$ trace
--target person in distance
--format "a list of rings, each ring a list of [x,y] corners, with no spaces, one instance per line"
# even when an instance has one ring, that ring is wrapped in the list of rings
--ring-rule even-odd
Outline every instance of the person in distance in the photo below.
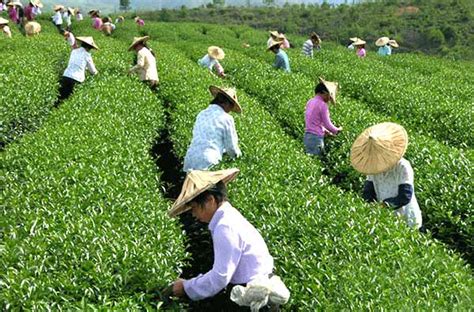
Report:
[[[366,53],[365,46],[366,42],[363,40],[358,38],[358,40],[354,42],[353,43],[353,44],[356,48],[356,54],[357,54],[359,58],[364,58],[366,57]]]
[[[53,16],[52,17],[52,21],[55,26],[60,34],[63,34],[63,30],[62,27],[63,23],[62,12],[65,8],[61,5],[55,5],[53,9],[55,12]]]
[[[319,78],[319,82],[315,88],[315,97],[309,100],[306,105],[305,114],[305,127],[304,142],[306,154],[320,156],[324,154],[324,138],[326,134],[335,135],[339,133],[342,129],[342,127],[336,127],[330,119],[329,112],[328,103],[336,103],[336,96],[338,85],[337,83],[324,80],[323,78]]]
[[[226,76],[223,68],[219,61],[223,59],[224,59],[225,55],[224,51],[219,47],[215,46],[210,46],[207,52],[208,52],[205,56],[198,60],[198,64],[204,68],[208,68],[211,73],[213,69],[215,69],[218,76],[223,78]]]
[[[318,52],[321,48],[321,40],[319,36],[314,32],[312,32],[309,39],[303,44],[302,52],[303,54],[304,55],[308,57],[313,58],[315,48]]]
[[[140,80],[148,84],[152,90],[156,90],[159,82],[158,74],[156,64],[156,60],[154,52],[145,44],[149,40],[149,36],[145,36],[143,37],[135,37],[133,41],[128,50],[130,51],[134,50],[137,54],[137,58],[136,63],[131,69],[130,67],[129,73],[138,73]]]
[[[289,73],[291,71],[288,56],[284,50],[280,48],[283,42],[284,41],[272,41],[269,45],[267,49],[267,51],[272,51],[275,55],[275,60],[273,66],[278,69],[283,69],[284,71]]]
[[[279,40],[280,34],[278,31],[271,31],[269,32],[270,36],[267,42],[267,47],[271,45],[270,44],[274,41],[282,41],[280,38]]]
[[[115,24],[112,23],[112,19],[109,17],[104,17],[102,20],[103,24],[102,25],[102,29],[103,33],[107,36],[110,36],[112,33],[116,28]]]
[[[97,30],[101,30],[102,26],[102,20],[100,17],[100,11],[98,10],[92,10],[88,12],[92,19],[92,27]]]
[[[401,126],[395,123],[388,122],[384,122],[365,129],[354,142],[351,149],[351,164],[357,171],[367,176],[364,186],[363,197],[367,202],[379,202],[383,207],[387,207],[393,210],[396,215],[403,218],[411,228],[420,229],[422,225],[422,215],[414,193],[414,173],[409,161],[403,158],[408,144],[408,136],[406,130]]]
[[[211,270],[206,273],[187,280],[179,278],[172,285],[173,296],[186,297],[194,301],[201,301],[202,306],[206,306],[205,311],[251,311],[248,307],[252,305],[262,311],[279,311],[279,305],[286,303],[289,298],[289,291],[279,277],[273,275],[273,258],[270,254],[263,238],[254,226],[236,209],[232,206],[227,197],[227,189],[226,184],[234,180],[239,172],[236,168],[212,172],[196,170],[190,172],[185,179],[180,195],[169,212],[169,217],[175,217],[189,210],[197,220],[208,224],[211,233],[214,252],[214,263]]]
[[[59,95],[58,102],[56,102],[56,106],[62,101],[68,98],[72,94],[76,84],[81,83],[85,80],[86,67],[92,75],[96,75],[98,72],[93,61],[90,51],[93,49],[99,50],[92,37],[76,37],[76,44],[81,44],[72,50],[70,56],[67,68],[66,69],[60,82]]]
[[[2,17],[0,17],[0,28],[1,30],[7,38],[11,38],[12,36],[10,28],[8,25],[9,21],[6,19]]]
[[[241,107],[237,98],[236,90],[232,88],[222,88],[215,86],[210,86],[209,90],[212,96],[214,97],[209,106],[198,114],[193,129],[193,137],[190,145],[188,148],[184,161],[183,171],[188,172],[192,170],[207,170],[216,165],[222,160],[223,154],[226,154],[233,158],[241,157],[241,151],[238,145],[238,138],[233,117],[229,114],[232,110],[237,113],[241,113]]]

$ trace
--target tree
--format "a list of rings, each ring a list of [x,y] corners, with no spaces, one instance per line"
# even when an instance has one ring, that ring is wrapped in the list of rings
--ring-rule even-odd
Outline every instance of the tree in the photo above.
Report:
[[[225,4],[225,0],[213,0],[213,5],[217,7],[223,7]]]
[[[120,0],[120,10],[125,11],[130,9],[130,0]]]
[[[270,6],[274,4],[276,2],[273,0],[263,0],[263,3],[268,6]]]

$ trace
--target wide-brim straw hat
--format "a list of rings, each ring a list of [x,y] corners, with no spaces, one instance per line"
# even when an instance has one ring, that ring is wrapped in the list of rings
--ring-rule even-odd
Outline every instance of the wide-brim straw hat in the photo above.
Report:
[[[350,158],[352,166],[358,171],[366,175],[372,175],[385,172],[395,166],[403,156],[406,151],[408,143],[408,136],[406,130],[401,126],[395,123],[389,122],[385,122],[370,127],[364,130],[355,141],[352,146]]]
[[[273,47],[277,46],[281,46],[283,43],[283,41],[277,40],[273,40],[268,44],[267,49],[267,51],[272,49]]]
[[[68,12],[72,15],[75,15],[75,9],[70,7],[67,8]]]
[[[358,38],[358,40],[354,42],[353,43],[354,46],[357,46],[366,44],[366,41],[362,40],[363,39]]]
[[[64,8],[64,6],[62,5],[54,5],[53,9],[54,11],[63,10]]]
[[[37,34],[41,32],[41,26],[39,23],[32,21],[29,22],[24,25],[25,33],[29,36],[31,36]]]
[[[281,34],[277,31],[271,31],[269,32],[271,36],[275,37],[279,37],[280,35]]]
[[[94,38],[89,36],[85,37],[82,37],[80,36],[76,38],[77,40],[85,43],[89,45],[94,48],[94,49],[99,50],[98,46],[95,43],[93,39]]]
[[[136,45],[140,43],[144,43],[149,40],[150,37],[148,36],[145,36],[141,37],[134,37],[134,39],[131,45],[129,46],[128,51],[131,51],[135,46]]]
[[[328,91],[332,101],[334,102],[332,103],[336,103],[336,98],[338,86],[338,83],[324,80],[322,77],[319,77],[319,82],[323,83],[326,88]]]
[[[31,0],[30,3],[35,6],[39,8],[43,8],[43,4],[38,0]]]
[[[353,37],[349,38],[351,40],[349,41],[355,42],[359,40],[361,40],[357,37]]]
[[[2,17],[0,17],[0,25],[4,25],[9,23],[9,20],[6,19]]]
[[[241,113],[242,109],[239,103],[237,96],[236,91],[234,88],[230,88],[222,87],[222,88],[215,86],[211,85],[209,88],[210,93],[215,97],[219,93],[224,95],[225,96],[234,104],[232,110],[233,111],[237,113]]]
[[[136,16],[134,19],[135,23],[136,22],[141,18],[138,16]]]
[[[375,45],[381,47],[386,45],[389,41],[390,40],[389,37],[382,37],[378,39],[377,39],[375,43]]]
[[[208,47],[208,55],[215,59],[220,60],[224,59],[225,55],[224,51],[219,47],[215,46],[212,46]]]
[[[18,1],[14,1],[10,2],[6,5],[9,6],[16,6],[23,7],[22,3]]]
[[[236,178],[240,170],[236,168],[217,171],[212,171],[192,170],[186,177],[180,195],[168,212],[169,217],[175,217],[191,209],[192,208],[187,204],[199,195],[215,186],[218,183],[222,181],[223,183],[227,184]]]
[[[397,40],[392,39],[388,41],[388,43],[391,47],[396,48],[400,47],[399,46],[399,44],[395,41]]]

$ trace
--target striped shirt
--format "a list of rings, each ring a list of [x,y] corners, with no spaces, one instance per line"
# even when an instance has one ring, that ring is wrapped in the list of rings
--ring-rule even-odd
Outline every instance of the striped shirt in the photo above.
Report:
[[[312,58],[313,56],[313,51],[314,45],[311,39],[309,39],[303,44],[302,53],[305,55]]]

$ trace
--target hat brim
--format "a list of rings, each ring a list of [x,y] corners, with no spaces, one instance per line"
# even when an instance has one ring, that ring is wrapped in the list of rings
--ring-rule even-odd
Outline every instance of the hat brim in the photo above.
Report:
[[[210,86],[209,89],[210,93],[215,97],[219,93],[224,95],[227,99],[233,103],[233,106],[232,111],[236,112],[237,113],[241,113],[242,110],[240,105],[238,101],[236,101],[224,90],[216,86]]]
[[[99,50],[99,48],[94,42],[90,42],[86,39],[85,38],[77,37],[76,40],[86,44],[97,50]]]
[[[323,84],[326,88],[328,91],[332,102],[335,104],[337,103],[336,100],[338,84],[333,82],[330,82],[325,80],[321,77],[319,77],[319,82],[323,83]],[[334,83],[336,87],[334,93],[333,95],[330,91],[333,87],[333,86],[329,83]]]
[[[129,46],[128,51],[131,51],[136,45],[140,43],[144,43],[148,41],[151,38],[148,36],[144,36],[146,37],[141,37],[139,40],[135,41]]]
[[[387,37],[382,37],[378,39],[377,39],[375,43],[375,45],[380,47],[384,46],[388,43],[390,39]]]
[[[276,42],[272,43],[272,44],[268,46],[267,51],[269,51],[273,49],[273,48],[277,46],[279,47],[284,43],[282,42]]]
[[[222,182],[227,185],[228,183],[232,181],[236,178],[240,171],[235,168],[231,169],[227,169],[230,173],[214,183],[207,184],[207,186],[197,190],[192,194],[185,198],[181,199],[179,203],[175,203],[172,207],[168,212],[169,217],[175,217],[192,209],[188,204],[195,198],[204,192],[214,187],[217,183]]]
[[[215,59],[220,60],[224,59],[225,58],[225,54],[224,52],[221,48],[213,46],[208,48],[208,55]]]
[[[400,47],[399,46],[399,44],[394,40],[390,40],[388,43],[391,47],[396,48]]]

